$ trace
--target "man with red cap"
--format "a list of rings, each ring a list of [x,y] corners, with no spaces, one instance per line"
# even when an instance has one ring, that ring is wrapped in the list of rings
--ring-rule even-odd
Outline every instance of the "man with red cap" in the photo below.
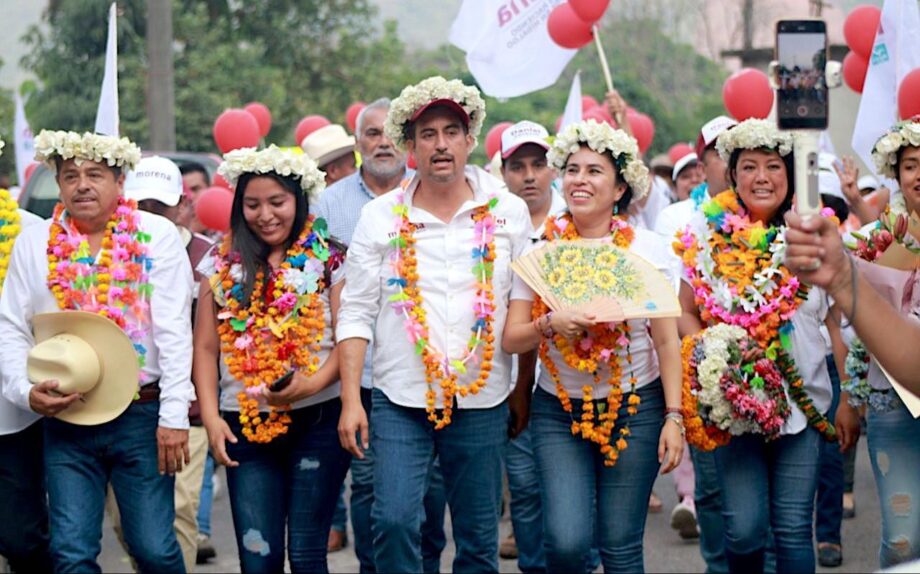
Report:
[[[482,125],[486,108],[477,88],[434,76],[406,89],[391,104],[384,131],[395,144],[414,154],[418,167],[415,176],[403,186],[366,204],[350,245],[342,303],[336,327],[342,384],[342,413],[338,429],[342,446],[360,458],[372,440],[375,458],[374,489],[387,495],[374,498],[372,509],[376,570],[383,572],[421,572],[420,530],[422,505],[432,457],[439,456],[451,512],[456,550],[453,571],[498,571],[498,522],[502,483],[502,454],[506,444],[511,360],[495,341],[504,328],[512,280],[510,261],[521,254],[530,241],[531,222],[525,202],[510,193],[493,176],[466,164]],[[373,340],[372,437],[360,398],[360,383],[367,345]]]

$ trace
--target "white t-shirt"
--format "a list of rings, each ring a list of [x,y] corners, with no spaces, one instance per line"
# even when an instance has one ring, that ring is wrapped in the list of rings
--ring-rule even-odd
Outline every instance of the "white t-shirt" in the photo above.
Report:
[[[623,371],[621,386],[625,391],[630,391],[628,383],[631,374],[637,378],[637,389],[652,382],[660,376],[658,362],[650,334],[648,320],[632,320],[627,322],[630,328],[630,341],[629,350],[632,356],[632,373],[630,373],[626,358],[627,354],[626,349],[619,349],[620,364]],[[666,276],[676,290],[679,280],[680,262],[663,239],[653,232],[643,229],[635,229],[635,238],[629,250],[648,261]],[[571,397],[581,397],[583,385],[595,386],[593,375],[570,368],[554,344],[549,346],[549,357],[557,365],[562,384]],[[520,277],[515,276],[511,299],[534,301],[534,293]],[[545,369],[539,374],[538,385],[545,391],[556,396],[555,383]],[[604,364],[601,373],[602,386],[594,392],[594,396],[599,398],[607,395],[606,383],[609,372]],[[533,248],[538,248],[541,244],[535,244]]]
[[[236,379],[231,375],[225,360],[225,355],[221,351],[219,365],[220,378],[219,383],[221,392],[219,407],[221,411],[235,412],[239,410],[238,393],[244,390],[244,383]],[[321,292],[320,297],[323,307],[324,330],[320,348],[316,353],[320,367],[324,364],[335,345],[334,334],[330,304],[329,286]],[[321,403],[335,398],[340,395],[340,381],[336,381],[314,395],[296,402],[292,404],[292,409],[298,409]],[[209,277],[216,272],[214,261],[217,245],[202,260],[197,268],[198,272],[205,276]],[[331,284],[335,285],[344,279],[344,264],[331,272]],[[268,407],[263,398],[259,396],[260,410],[268,411]]]

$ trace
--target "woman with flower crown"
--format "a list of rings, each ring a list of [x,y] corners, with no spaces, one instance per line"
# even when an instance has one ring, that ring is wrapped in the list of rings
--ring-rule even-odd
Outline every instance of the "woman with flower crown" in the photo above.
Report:
[[[683,424],[680,409],[680,363],[676,319],[632,320],[621,323],[599,323],[591,315],[569,311],[551,312],[517,276],[502,344],[508,353],[538,352],[543,364],[536,391],[518,384],[510,401],[515,417],[526,419],[531,406],[535,455],[542,484],[547,566],[547,571],[572,571],[584,563],[594,540],[596,514],[597,542],[605,572],[638,572],[643,570],[643,536],[649,497],[657,472],[668,473],[681,461]],[[625,215],[632,200],[640,200],[649,190],[648,171],[641,161],[636,140],[620,130],[590,120],[569,126],[557,136],[547,158],[562,173],[567,212],[546,221],[545,241],[592,239],[630,250],[649,261],[677,282],[677,262],[664,242],[648,230],[631,228]],[[579,273],[594,272],[590,265]]]
[[[308,215],[308,201],[323,188],[323,174],[308,157],[271,147],[265,150],[241,149],[227,153],[219,172],[235,187],[229,235],[201,263],[198,270],[210,279],[202,282],[195,331],[193,378],[197,389],[203,420],[216,461],[228,467],[228,487],[242,572],[283,572],[286,531],[288,558],[292,572],[327,572],[326,542],[339,490],[351,458],[340,446],[336,428],[340,412],[338,354],[334,348],[333,331],[342,286],[344,250],[328,236],[325,220]]]
[[[794,191],[792,137],[765,120],[750,119],[718,136],[717,149],[727,163],[732,187],[710,200],[673,245],[684,261],[685,277],[680,296],[684,313],[680,325],[684,338],[684,408],[688,441],[701,449],[716,450],[726,530],[725,546],[730,572],[763,572],[766,535],[771,528],[775,540],[777,572],[815,572],[815,559],[812,538],[812,525],[818,470],[818,448],[821,438],[834,440],[834,428],[825,417],[832,395],[820,325],[827,325],[841,372],[844,351],[837,322],[830,316],[825,292],[802,284],[783,266],[784,240],[783,215],[791,209]],[[711,371],[727,345],[735,344],[744,338],[746,356],[761,358],[745,372]],[[855,420],[842,420],[850,438]],[[689,384],[692,378],[703,385],[699,390]]]
[[[874,359],[870,357],[867,371],[852,377],[842,387],[841,407],[850,410],[852,416],[856,416],[856,407],[867,404],[868,447],[880,502],[882,522],[879,556],[880,567],[884,569],[900,563],[920,558],[920,513],[910,500],[920,500],[920,483],[917,472],[920,467],[920,446],[916,441],[920,428],[920,418],[914,418]],[[878,237],[887,233],[889,242],[893,240],[915,250],[920,247],[920,242],[908,232],[908,218],[913,214],[920,214],[920,115],[895,125],[877,141],[872,152],[872,157],[879,174],[897,181],[900,189],[878,221],[869,224],[862,228],[860,237]],[[903,280],[907,285],[903,291],[911,294],[910,300],[900,305],[899,312],[907,318],[920,317],[920,271],[914,271]],[[891,275],[878,265],[864,265],[861,270],[869,278],[876,274]],[[883,219],[886,223],[895,222],[892,235],[882,225]],[[856,255],[869,259],[873,256],[858,249]]]

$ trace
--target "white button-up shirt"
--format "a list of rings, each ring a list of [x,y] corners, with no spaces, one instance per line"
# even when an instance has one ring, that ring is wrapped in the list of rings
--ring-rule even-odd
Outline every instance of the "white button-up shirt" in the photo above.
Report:
[[[416,206],[409,207],[409,219],[417,228],[414,234],[419,277],[418,283],[427,317],[430,344],[452,359],[461,358],[466,350],[475,318],[473,311],[476,279],[473,274],[473,211],[488,202],[493,193],[500,199],[492,212],[496,220],[493,283],[495,306],[493,325],[495,351],[492,370],[485,386],[477,395],[456,396],[458,408],[489,408],[502,402],[509,393],[511,359],[501,349],[500,341],[507,315],[507,308],[512,281],[511,260],[521,254],[530,241],[531,223],[526,204],[507,190],[500,181],[478,168],[467,166],[465,174],[475,198],[466,200],[448,224]],[[398,287],[387,283],[394,274],[389,261],[393,250],[389,243],[394,235],[394,213],[398,192],[388,192],[365,205],[351,242],[346,260],[346,280],[336,329],[337,339],[361,338],[374,342],[373,367],[374,384],[394,403],[407,407],[425,408],[427,387],[424,364],[407,335],[402,314],[397,314],[390,306],[388,298],[398,292]],[[479,366],[471,363],[467,374],[458,376],[458,384],[469,384],[477,377]],[[406,202],[410,205],[419,181],[415,175],[406,190]],[[434,382],[438,405],[443,404],[439,382]]]
[[[143,344],[147,349],[146,366],[141,369],[146,381],[159,380],[160,391],[159,426],[176,429],[188,429],[188,406],[194,398],[194,389],[191,382],[192,340],[191,321],[192,269],[176,226],[166,218],[140,211],[140,227],[151,236],[148,253],[154,262],[148,276],[153,289],[146,323],[147,331]],[[49,267],[46,252],[51,221],[47,220],[23,230],[14,246],[0,303],[0,363],[2,367],[2,391],[5,398],[24,410],[30,410],[29,393],[32,386],[27,376],[27,356],[34,343],[30,319],[36,314],[60,311],[57,301],[47,286]]]

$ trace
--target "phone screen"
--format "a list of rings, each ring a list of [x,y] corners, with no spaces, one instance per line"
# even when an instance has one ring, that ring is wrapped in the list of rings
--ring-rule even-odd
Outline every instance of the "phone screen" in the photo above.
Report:
[[[828,91],[825,74],[827,58],[827,39],[825,23],[819,20],[784,20],[777,23],[776,56],[778,64],[777,118],[780,129],[826,129],[828,121]]]

